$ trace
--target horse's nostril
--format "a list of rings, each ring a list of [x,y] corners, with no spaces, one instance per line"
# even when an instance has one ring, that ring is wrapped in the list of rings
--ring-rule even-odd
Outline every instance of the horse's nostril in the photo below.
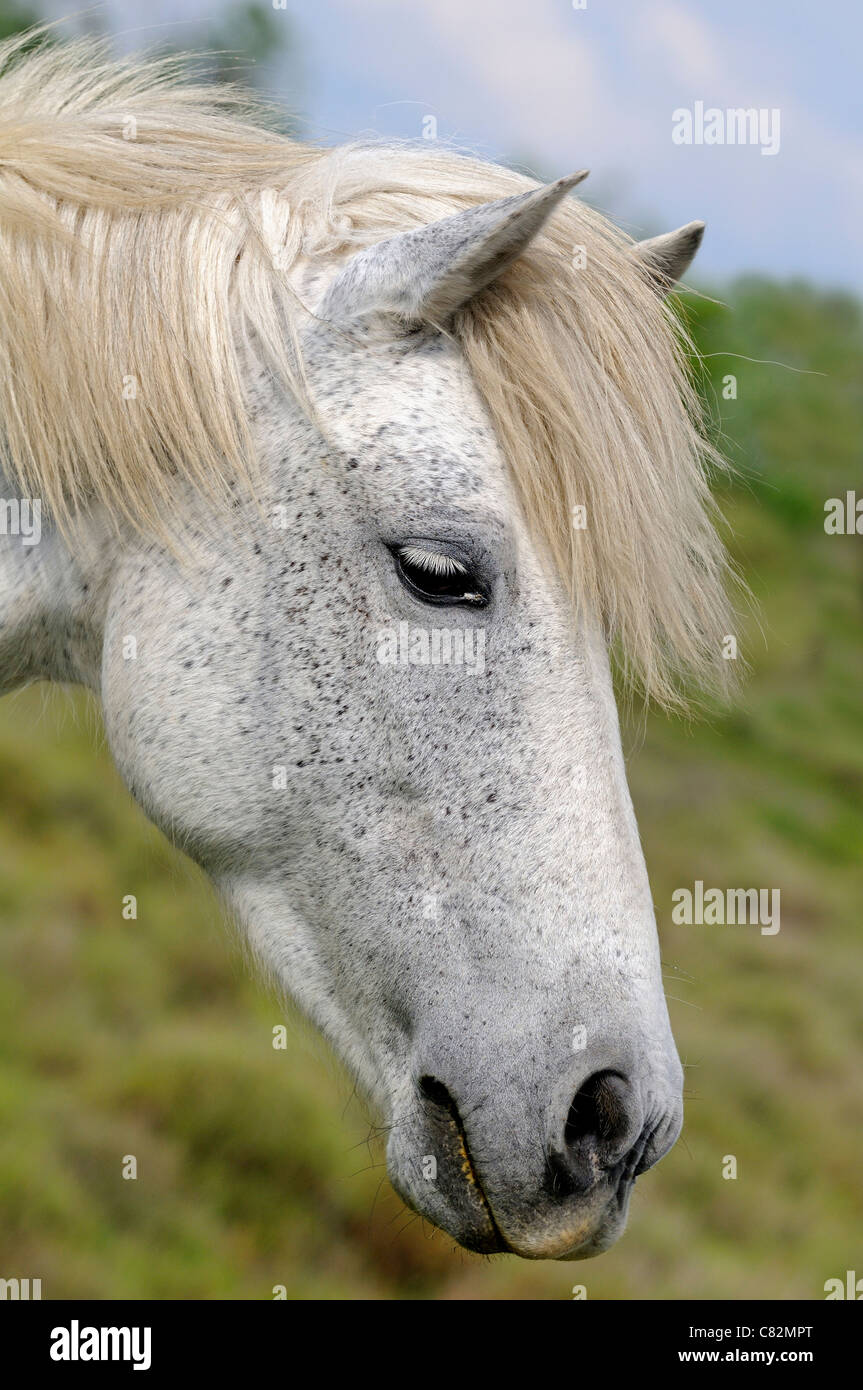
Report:
[[[607,1173],[614,1172],[629,1149],[640,1127],[640,1114],[637,1101],[626,1078],[620,1073],[607,1070],[593,1074],[584,1081],[573,1099],[565,1122],[563,1151],[553,1142],[547,1156],[547,1170],[550,1189],[557,1198],[587,1193]]]
[[[608,1153],[629,1136],[632,1122],[632,1099],[629,1084],[623,1076],[613,1071],[601,1071],[590,1076],[582,1085],[572,1101],[564,1128],[564,1138],[568,1151],[591,1149],[599,1156]]]
[[[456,1104],[445,1085],[432,1076],[424,1075],[418,1080],[418,1087],[424,1098],[449,1111],[454,1118],[458,1119],[458,1112]]]

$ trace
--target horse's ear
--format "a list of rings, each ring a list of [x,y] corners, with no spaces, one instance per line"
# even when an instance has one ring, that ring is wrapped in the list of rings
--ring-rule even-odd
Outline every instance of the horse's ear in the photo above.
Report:
[[[587,176],[585,170],[537,189],[474,207],[413,231],[398,234],[355,255],[331,285],[316,313],[320,318],[343,325],[376,315],[391,319],[407,329],[426,324],[442,327],[456,310],[489,284],[525,250],[562,198]]]
[[[669,292],[689,267],[701,243],[705,228],[705,222],[694,221],[674,231],[637,243],[633,251],[643,263],[663,296]]]

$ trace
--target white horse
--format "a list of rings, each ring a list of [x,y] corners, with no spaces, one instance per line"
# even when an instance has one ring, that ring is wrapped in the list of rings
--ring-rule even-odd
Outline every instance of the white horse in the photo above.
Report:
[[[264,966],[327,1036],[385,1118],[390,1178],[407,1203],[472,1250],[575,1260],[606,1249],[623,1229],[633,1181],[671,1148],[681,1125],[681,1071],[666,1012],[650,889],[626,781],[608,656],[611,643],[647,694],[674,704],[685,675],[723,674],[724,556],[709,515],[704,446],[667,289],[690,264],[703,224],[638,245],[573,196],[580,174],[548,185],[433,145],[315,149],[289,140],[223,91],[185,85],[164,61],[114,62],[92,42],[26,53],[13,42],[0,53],[0,402],[5,460],[0,568],[0,689],[39,679],[82,683],[99,694],[112,755],[132,794],[156,824],[210,874]]]

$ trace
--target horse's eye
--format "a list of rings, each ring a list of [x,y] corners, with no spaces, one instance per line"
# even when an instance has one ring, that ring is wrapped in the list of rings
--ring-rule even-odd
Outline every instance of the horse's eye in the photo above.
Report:
[[[470,571],[464,563],[444,551],[413,544],[393,548],[398,575],[405,587],[416,597],[427,603],[443,605],[465,605],[483,608],[488,602],[488,595],[484,586]]]

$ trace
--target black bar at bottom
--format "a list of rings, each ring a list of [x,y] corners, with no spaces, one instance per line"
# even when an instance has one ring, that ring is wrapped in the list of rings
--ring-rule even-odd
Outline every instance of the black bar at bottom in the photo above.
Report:
[[[20,1380],[31,1371],[59,1379],[131,1375],[138,1379],[188,1373],[307,1378],[319,1370],[331,1379],[340,1355],[349,1375],[376,1366],[380,1373],[410,1380],[428,1373],[464,1372],[474,1360],[484,1373],[518,1349],[538,1375],[549,1356],[561,1370],[611,1371],[615,1374],[664,1372],[669,1367],[805,1366],[819,1374],[855,1365],[861,1327],[860,1310],[839,1301],[563,1302],[529,1311],[528,1304],[511,1305],[498,1325],[496,1305],[436,1305],[433,1318],[410,1302],[358,1304],[361,1314],[342,1303],[325,1304],[310,1319],[301,1304],[272,1302],[0,1302],[0,1334],[5,1368],[15,1366]],[[540,1325],[554,1340],[530,1340],[530,1333]],[[381,1339],[397,1333],[396,1345]]]

